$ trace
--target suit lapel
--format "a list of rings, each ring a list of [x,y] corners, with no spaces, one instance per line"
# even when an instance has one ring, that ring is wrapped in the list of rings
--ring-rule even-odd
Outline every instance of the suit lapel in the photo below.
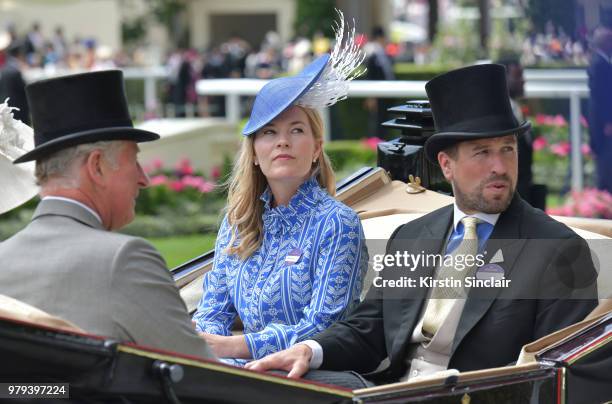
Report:
[[[43,200],[39,203],[33,216],[33,220],[46,216],[61,216],[68,217],[90,227],[102,230],[104,229],[99,220],[93,214],[77,204],[61,200],[51,199],[49,200]]]
[[[508,209],[501,214],[491,235],[484,247],[486,265],[495,256],[503,256],[503,261],[495,263],[504,269],[505,278],[509,279],[516,260],[527,240],[521,240],[520,230],[521,208],[522,201],[516,195]],[[463,310],[455,335],[451,355],[452,355],[465,336],[485,314],[501,291],[501,288],[482,288],[477,290],[471,289]]]
[[[387,328],[398,327],[399,331],[394,339],[390,355],[391,361],[398,356],[404,357],[405,348],[416,325],[428,292],[426,288],[419,287],[415,288],[402,288],[403,298],[392,301],[397,314],[390,318],[400,324],[390,324]],[[420,233],[415,238],[398,243],[399,251],[405,250],[415,254],[436,254],[441,253],[444,247],[447,233],[452,224],[453,204],[443,209],[424,224]],[[433,276],[436,266],[423,266],[416,269],[412,274],[417,281],[420,277]]]

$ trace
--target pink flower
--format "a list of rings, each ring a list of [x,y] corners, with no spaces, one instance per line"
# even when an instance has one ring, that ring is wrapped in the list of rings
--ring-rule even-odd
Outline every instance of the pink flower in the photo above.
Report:
[[[549,117],[543,114],[539,113],[535,115],[535,121],[537,125],[547,125],[549,120],[548,118]]]
[[[570,143],[566,141],[561,141],[563,142],[556,143],[551,145],[550,148],[552,153],[559,156],[564,157],[568,156],[571,148]]]
[[[588,128],[589,126],[587,119],[582,115],[580,117],[580,123],[584,128]]]
[[[541,136],[534,139],[532,147],[533,146],[534,151],[539,151],[543,149],[547,146],[547,140],[545,137]]]
[[[151,162],[151,167],[152,165],[153,169],[159,170],[162,169],[163,165],[163,161],[161,159],[157,158]]]
[[[192,176],[189,175],[182,177],[181,182],[184,187],[188,187],[196,189],[203,193],[207,193],[213,191],[215,187],[215,184],[199,176]]]
[[[581,151],[582,155],[586,156],[590,156],[591,154],[591,150],[589,145],[587,144],[582,144],[581,147]]]
[[[563,115],[558,114],[552,119],[552,123],[554,126],[561,127],[567,126],[567,122],[563,116]]]
[[[181,192],[185,187],[185,185],[180,181],[177,180],[173,181],[169,184],[170,188],[171,189],[176,192]]]
[[[587,188],[580,192],[573,192],[564,205],[560,207],[552,208],[547,209],[547,213],[552,215],[569,216],[577,216],[597,218],[612,219],[612,195],[606,191],[602,191],[594,188]]]
[[[595,217],[595,211],[591,205],[583,201],[583,202],[578,204],[577,206],[578,210],[578,215],[582,217]]]
[[[181,178],[181,183],[186,187],[198,188],[201,183],[203,180],[201,177],[189,175],[186,175]]]
[[[364,139],[363,140],[362,142],[366,148],[373,150],[377,150],[377,147],[378,143],[382,142],[383,140],[377,137],[372,137]]]
[[[153,186],[164,185],[166,184],[168,180],[167,176],[163,175],[159,175],[151,177],[150,181],[150,185]]]
[[[221,176],[221,168],[218,166],[216,166],[212,168],[211,172],[211,176],[215,181],[219,179]]]
[[[187,158],[182,158],[177,164],[175,168],[176,168],[180,175],[192,175],[194,172],[194,170],[189,159]]]
[[[203,193],[207,193],[212,192],[215,188],[215,184],[209,181],[204,180],[200,186],[198,187],[199,191]]]
[[[566,216],[575,216],[576,214],[576,209],[574,205],[568,205],[563,207],[563,215]]]

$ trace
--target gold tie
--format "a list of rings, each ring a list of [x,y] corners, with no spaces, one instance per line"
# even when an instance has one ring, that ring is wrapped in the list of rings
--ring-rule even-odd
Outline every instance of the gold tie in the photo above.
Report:
[[[464,287],[434,287],[431,292],[423,318],[422,330],[425,335],[432,336],[436,333],[448,315],[457,298],[461,297],[465,297]],[[476,256],[478,249],[478,245],[477,224],[481,222],[480,219],[473,217],[464,217],[461,221],[464,226],[464,235],[462,240],[458,247],[451,254],[453,263],[458,262],[464,262],[463,260],[459,261],[455,257],[471,255]],[[436,276],[437,280],[449,279],[453,278],[460,281],[463,286],[463,281],[467,274],[472,272],[473,267],[466,267],[461,270],[455,266],[442,264],[438,269]]]

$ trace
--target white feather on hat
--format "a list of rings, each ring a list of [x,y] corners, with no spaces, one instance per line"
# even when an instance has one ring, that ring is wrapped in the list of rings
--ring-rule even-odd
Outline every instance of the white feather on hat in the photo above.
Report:
[[[296,101],[296,104],[306,107],[315,109],[330,106],[337,102],[347,98],[348,90],[350,81],[360,76],[365,72],[365,68],[359,68],[365,58],[365,54],[359,47],[355,40],[355,25],[353,21],[353,27],[347,32],[345,40],[345,30],[344,15],[340,10],[336,9],[340,21],[334,21],[335,44],[331,54],[330,59],[321,75],[309,90]]]
[[[0,106],[0,190],[2,190],[2,198],[0,198],[0,214],[10,210],[26,202],[38,193],[38,188],[35,183],[34,168],[34,162],[14,166],[13,161],[33,148],[33,130],[27,125],[20,121],[13,118],[12,110],[17,109],[8,105],[8,98]]]

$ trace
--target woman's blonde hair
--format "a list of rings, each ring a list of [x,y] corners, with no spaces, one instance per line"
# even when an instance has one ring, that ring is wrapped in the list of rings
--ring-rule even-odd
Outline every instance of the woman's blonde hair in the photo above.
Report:
[[[256,133],[243,139],[238,158],[234,166],[228,187],[227,219],[232,233],[226,252],[230,254],[237,254],[243,261],[252,255],[261,245],[263,238],[263,219],[264,203],[259,199],[268,185],[267,181],[259,166],[254,165],[255,160],[254,141]],[[331,196],[335,196],[336,187],[335,176],[328,157],[322,149],[321,155],[313,165],[311,173],[315,174],[319,185],[328,192]],[[319,113],[314,109],[299,107],[305,112],[313,134],[315,141],[323,142],[323,122]],[[236,240],[240,240],[236,246]]]

